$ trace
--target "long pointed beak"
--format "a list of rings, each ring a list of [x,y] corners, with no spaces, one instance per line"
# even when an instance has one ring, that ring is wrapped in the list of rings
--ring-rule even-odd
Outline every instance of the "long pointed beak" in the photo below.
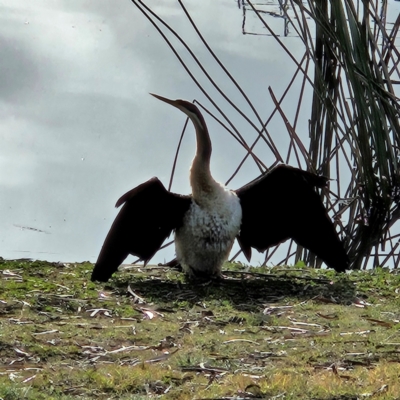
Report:
[[[158,95],[156,94],[150,93],[150,95],[154,96],[156,98],[173,106],[177,107],[178,105],[176,100],[172,100]]]

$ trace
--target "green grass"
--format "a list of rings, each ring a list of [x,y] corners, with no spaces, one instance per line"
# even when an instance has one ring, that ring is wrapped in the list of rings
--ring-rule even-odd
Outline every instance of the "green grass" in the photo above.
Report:
[[[382,269],[339,276],[332,271],[315,270],[304,267],[247,268],[240,264],[226,265],[226,279],[220,283],[199,285],[187,282],[180,273],[164,268],[133,268],[120,272],[106,285],[92,283],[89,279],[92,267],[91,263],[73,264],[0,260],[0,399],[143,399],[160,397],[168,399],[274,398],[295,399],[356,399],[363,395],[376,399],[400,398],[399,368],[400,356],[400,275]]]

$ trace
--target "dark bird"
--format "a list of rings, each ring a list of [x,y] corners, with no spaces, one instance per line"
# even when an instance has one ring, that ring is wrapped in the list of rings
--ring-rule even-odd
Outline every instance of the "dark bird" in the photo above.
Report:
[[[191,277],[213,278],[221,275],[222,264],[226,261],[236,238],[246,258],[250,261],[252,247],[261,252],[272,246],[291,238],[298,244],[308,249],[322,259],[326,265],[341,273],[348,267],[348,258],[321,200],[314,187],[322,188],[327,185],[328,178],[285,165],[279,165],[252,182],[235,191],[230,190],[213,179],[210,170],[212,146],[205,120],[197,107],[188,101],[168,99],[152,94],[157,98],[179,109],[189,117],[195,127],[197,147],[190,171],[191,195],[180,195],[167,191],[158,178],[154,177],[123,195],[116,203],[116,207],[123,205],[106,238],[90,279],[106,282],[129,254],[137,256],[146,264],[160,248],[167,237],[174,231],[177,260],[187,275]]]

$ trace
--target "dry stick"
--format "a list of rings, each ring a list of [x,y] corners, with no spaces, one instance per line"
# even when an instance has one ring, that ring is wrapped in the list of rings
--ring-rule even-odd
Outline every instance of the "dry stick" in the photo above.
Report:
[[[349,162],[347,155],[343,147],[343,143],[346,139],[343,137],[339,140],[336,134],[335,138],[336,142],[335,148],[334,146],[329,157],[328,158],[329,164],[335,156],[336,176],[337,186],[337,196],[341,198],[349,198],[349,186],[344,196],[340,195],[341,188],[340,185],[340,172],[339,149],[342,149],[342,154],[344,154],[345,162]],[[328,212],[333,209],[334,211],[334,206],[331,202],[329,197],[327,197],[328,202],[327,209],[328,207]],[[352,176],[352,169],[349,165],[349,171]],[[339,214],[339,211],[335,212],[335,216]],[[332,193],[335,197],[336,195]],[[351,180],[350,183],[351,185]]]
[[[379,50],[375,42],[374,45],[375,51],[379,57],[379,63],[373,59],[376,72],[379,77],[379,70],[383,72],[384,76],[383,80],[388,87],[388,92],[393,95],[395,95],[391,79],[391,74],[388,69],[385,53],[385,48],[382,49],[382,54]],[[389,138],[390,134],[387,129],[387,125],[384,125],[386,136],[386,143],[393,143],[398,142],[400,138],[397,133],[400,129],[396,116],[395,118],[388,118],[391,127],[392,135],[392,139]],[[391,177],[395,176],[399,168],[397,164],[398,153],[393,146],[387,145],[387,151],[395,152],[397,154],[391,154],[389,166],[391,173]],[[396,38],[389,35],[388,37],[386,31],[380,20],[376,20],[376,25],[379,25],[381,28],[383,39],[391,43]],[[400,55],[396,48],[391,45],[390,52],[390,57],[393,59],[392,49],[398,57],[398,61]],[[400,14],[396,22],[400,24]],[[381,100],[386,104],[386,98]],[[392,31],[397,33],[394,28]]]
[[[292,5],[292,7],[295,12],[297,21],[300,21],[300,18],[298,17],[297,8],[301,9],[301,18],[304,24],[305,36],[301,37],[305,45],[309,55],[317,66],[317,61],[315,57],[316,52],[313,37],[309,28],[307,21],[307,13],[312,19],[316,19],[311,15],[310,11],[305,8],[302,2],[296,3],[297,7],[294,6],[294,0],[290,0]],[[309,2],[310,8],[313,4]]]
[[[300,111],[302,104],[305,91],[306,78],[305,78],[303,74],[302,84],[300,89],[299,100],[298,104],[297,104],[295,116],[293,124],[293,129],[296,130],[298,120]],[[293,148],[294,148],[292,141],[291,140],[289,147],[287,155],[287,159],[286,161],[288,164],[290,156],[291,150]],[[306,65],[306,71],[308,71],[310,60],[311,59],[307,58]],[[304,57],[307,56],[305,52]]]
[[[400,263],[400,253],[399,251],[397,259],[394,266],[394,269],[397,269]]]
[[[258,133],[264,140],[278,159],[282,159],[279,154],[275,154],[274,150],[271,146],[267,139],[259,131],[255,124],[228,98],[211,77],[203,66],[194,54],[189,47],[177,33],[167,24],[149,9],[148,7],[144,6],[147,10],[159,20],[163,25],[167,27],[174,36],[181,42],[192,57],[196,63],[211,83],[215,88],[227,101]],[[217,106],[216,104],[206,92],[200,86],[200,88],[206,96],[214,106],[224,117],[228,121],[228,119]],[[244,139],[232,124],[231,125],[232,127],[241,139],[246,150],[249,150],[248,146]],[[209,46],[205,43],[204,39],[202,39],[208,50],[211,52]],[[237,87],[239,88],[239,85],[231,78]],[[252,109],[256,112],[253,106],[249,103]],[[241,93],[245,96],[243,91],[244,90],[240,89]],[[244,98],[249,102],[250,102],[247,97]],[[259,120],[261,121],[260,117],[256,114]],[[227,73],[226,69],[223,71]],[[194,26],[193,20],[191,21]],[[143,4],[140,0],[138,1]],[[215,58],[217,57],[213,55]],[[268,137],[270,139],[269,134]],[[272,146],[274,146],[273,142]]]
[[[395,101],[397,100],[394,93],[394,89],[391,83],[390,75],[385,63],[381,63],[384,58],[383,53],[380,51],[378,46],[376,42],[374,42],[371,37],[370,39],[370,43],[374,46],[374,49],[370,49],[372,54],[377,53],[378,57],[379,57],[381,70],[383,73],[385,82],[388,87],[387,94],[395,97],[391,98]],[[382,34],[384,31],[386,34],[386,40],[389,40],[389,37],[387,35],[384,28],[379,20],[374,15],[370,15],[375,19],[375,24],[380,26],[382,28],[381,30]],[[395,52],[398,57],[400,57],[400,55],[399,51],[395,48],[394,47],[393,52]],[[377,86],[377,91],[378,89],[380,93],[381,92],[381,88]],[[375,63],[376,68],[377,67],[377,63]],[[379,96],[378,92],[377,95]]]
[[[180,137],[176,151],[173,163],[172,172],[171,170],[170,180],[168,188],[168,191],[170,191],[172,186],[173,179],[175,172],[177,161],[181,145],[187,126],[189,119],[190,118],[186,118],[186,120],[180,136]]]
[[[289,258],[290,258],[291,250],[294,242],[295,241],[291,240],[288,247],[286,258],[284,262],[286,263],[284,264],[288,264]],[[296,258],[295,261],[296,263]]]
[[[207,72],[189,47],[177,33],[164,21],[159,17],[140,0],[131,0],[135,5],[145,16],[163,38],[185,70],[193,81],[205,96],[230,125],[231,127],[242,140],[242,146],[247,150],[249,150],[247,143],[227,116],[217,105],[195,77],[166,36],[159,27],[146,12],[146,11],[150,14],[170,31],[183,45],[206,76],[217,90],[222,94],[222,92]],[[238,109],[239,114],[259,133],[258,129],[250,119]],[[136,3],[140,3],[143,8],[142,8]],[[259,165],[257,164],[260,168],[260,172],[263,172]]]
[[[383,62],[385,49],[380,50],[378,45],[375,41],[370,38],[370,43],[373,47],[371,50],[371,55],[373,64],[375,69],[376,77],[378,77],[383,87],[385,83],[388,89],[386,90],[377,83],[373,82],[369,82],[376,88],[376,94],[380,101],[385,103],[396,108],[399,113],[400,109],[397,102],[399,99],[395,94],[391,79],[390,74],[387,68],[387,64]],[[381,32],[385,34],[385,40],[391,40],[386,31]],[[394,47],[393,52],[397,52],[396,53],[399,58],[400,54]],[[393,101],[389,104],[388,102],[386,97],[388,97]],[[376,62],[375,56],[378,55],[379,62],[380,63]],[[380,20],[376,20],[376,25],[380,24]],[[383,74],[383,77],[380,76]]]
[[[375,23],[374,27],[374,31],[373,34],[376,40],[378,40],[379,36],[379,33],[377,25]],[[370,0],[370,3],[372,7],[374,10],[375,15],[377,14],[378,10],[378,6],[377,1],[374,5],[372,0]],[[359,14],[357,9],[357,15]]]
[[[339,152],[337,151],[335,151],[335,156],[336,174],[336,186],[337,190],[336,190],[339,197],[340,197],[341,190],[340,183],[340,171],[339,164],[340,166],[339,157]],[[340,142],[337,137],[335,137],[336,147],[337,149],[338,147],[338,142]]]
[[[271,97],[281,116],[284,122],[289,134],[291,138],[297,145],[300,150],[309,169],[310,170],[314,172],[312,164],[306,149],[289,122],[283,111],[280,106],[271,88],[272,87],[268,87]],[[300,162],[299,160],[298,158],[298,162]],[[297,151],[296,154],[297,156]]]
[[[265,255],[264,260],[262,266],[266,266],[267,263],[270,257],[269,256],[269,248],[267,248],[266,252],[265,250]]]
[[[279,100],[279,105],[282,103],[293,84],[294,83],[297,76],[301,69],[297,68],[290,81]],[[263,125],[263,127],[266,127],[270,122],[278,109],[277,106],[275,106],[269,117]],[[302,65],[304,61],[305,59],[306,61],[306,54],[304,54],[300,62],[300,65]],[[251,147],[254,147],[260,138],[258,137],[253,143]]]
[[[301,66],[294,56],[288,49],[275,33],[273,31],[261,16],[259,12],[256,9],[250,0],[247,0],[248,3],[257,16],[261,21],[264,26],[270,33],[295,64],[303,73],[306,77],[307,76],[306,71],[304,71],[301,67]],[[313,87],[313,83],[309,77],[307,79]]]
[[[254,146],[254,142],[249,148],[246,153],[246,155],[235,171],[234,173],[228,180],[225,184],[225,186],[229,184],[229,183],[237,173],[243,163],[248,157],[250,154],[256,162],[262,167],[264,171],[268,171],[269,168],[259,159],[253,151]],[[242,143],[238,137],[232,132],[229,129],[225,124],[207,109],[207,108],[197,101],[195,102],[209,115],[216,121],[226,130],[228,131],[228,133],[242,145]],[[261,136],[257,136],[258,140]]]
[[[239,137],[233,132],[218,118],[207,108],[201,103],[199,101],[195,100],[194,99],[194,103],[195,103],[210,116],[228,132],[239,144],[243,146],[243,143]],[[258,158],[254,152],[249,151],[253,149],[250,147],[247,151],[247,156],[250,154],[263,169],[267,169],[267,166]]]
[[[266,266],[266,264],[269,260],[270,259],[271,259],[275,252],[278,250],[279,246],[280,245],[277,245],[273,247],[273,251],[272,249],[271,251],[272,248],[270,248],[268,249],[269,253],[268,260],[266,256],[264,260],[264,261],[262,265],[262,266]],[[280,265],[279,263],[275,265]]]
[[[159,249],[160,250],[161,250],[168,247],[174,243],[174,240],[172,240],[162,245]],[[137,258],[136,260],[131,263],[132,264],[137,264],[139,262],[144,261],[140,258]]]
[[[388,229],[390,229],[393,225],[400,217],[400,209],[398,205],[396,205],[392,207],[390,211],[391,211],[391,218],[389,222],[388,223]]]
[[[254,106],[247,96],[244,91],[227,69],[219,59],[211,48],[198,29],[193,20],[187,11],[182,2],[182,0],[178,0],[178,1],[191,24],[197,34],[204,45],[217,63],[238,90],[243,97],[254,113],[262,127],[263,125],[262,120]],[[266,141],[267,145],[268,145],[275,156],[278,160],[283,162],[283,160],[279,153],[278,149],[276,147],[265,126],[263,128],[270,142]],[[217,87],[216,88],[224,98],[243,118],[247,118],[235,104]]]
[[[383,0],[382,3],[380,16],[379,17],[380,21],[384,21],[383,25],[384,27],[384,31],[386,31],[387,15],[387,5],[388,7],[387,1]],[[384,45],[384,38],[382,35],[382,48]],[[378,6],[378,0],[376,3],[376,10]],[[378,35],[376,38],[377,41],[378,37]]]
[[[244,0],[242,0],[242,10],[243,8],[242,17],[242,34],[245,35],[246,35],[245,29],[246,15],[246,8],[244,4]],[[241,0],[237,0],[239,1]]]
[[[379,244],[378,244],[374,246],[375,248],[374,261],[374,265],[379,265],[379,254],[378,252],[379,248]]]
[[[295,129],[296,128],[304,94],[306,79],[305,75],[303,73],[303,78],[299,96],[299,100],[297,104],[295,116],[293,124],[293,128]],[[292,148],[296,153],[296,150],[293,144],[293,143],[292,139],[289,144],[289,146],[286,157],[286,163],[288,164],[290,159]],[[302,60],[300,61],[300,65],[302,65],[304,60],[306,60],[306,63],[305,70],[308,71],[310,59],[307,56],[307,51],[306,51],[303,56]],[[290,83],[291,87],[292,83],[300,70],[298,67]],[[298,167],[301,167],[300,163],[298,163]],[[276,106],[273,113],[277,110]],[[282,100],[281,101],[280,99],[279,104],[281,104]],[[298,159],[297,153],[295,154],[297,158]],[[289,89],[289,86],[285,92]]]
[[[399,76],[400,74],[397,66],[399,62],[398,52],[396,46],[396,37],[399,30],[400,24],[400,13],[397,17],[389,34],[386,38],[384,38],[385,32],[387,35],[387,31],[384,32],[382,38],[383,39],[382,46],[382,51],[385,55],[382,61],[388,66],[391,59],[393,66],[388,74],[391,75],[396,70]],[[395,61],[393,53],[397,53],[397,58]]]
[[[397,235],[390,235],[388,238],[388,240],[393,240],[399,238],[400,238],[400,233],[395,234]]]
[[[290,7],[284,8],[286,7],[280,7],[281,11],[283,11],[283,16],[288,22],[288,24],[292,25],[292,26],[298,37],[301,37],[300,33],[296,24],[294,24],[290,16],[287,11],[289,8]],[[263,12],[260,10],[258,10],[258,12]],[[281,1],[279,0],[278,0],[279,2]]]
[[[394,59],[393,52],[397,51],[395,44],[396,37],[400,26],[400,14],[399,14],[389,35],[386,41],[386,56],[384,59],[385,64],[389,66],[389,59],[391,59],[393,63],[393,66],[389,73],[389,75],[393,75],[391,74],[396,70],[398,74],[398,76],[400,76],[400,72],[398,69],[398,65],[400,61],[400,57],[397,57],[397,60]]]
[[[351,166],[350,161],[346,152],[343,146],[343,144],[346,140],[345,136],[338,140],[338,136],[336,134],[336,146],[332,150],[331,154],[328,160],[331,160],[335,154],[337,159],[336,164],[337,168],[336,177],[338,182],[337,189],[339,198],[345,198],[352,197],[351,192],[350,194],[351,188],[351,184],[356,182],[355,173]],[[340,163],[339,158],[339,149],[341,149],[341,154],[343,155],[346,162],[349,168],[349,171],[352,178],[346,191],[344,196],[340,196],[340,188],[341,188],[339,180],[340,180],[340,174],[339,167]],[[327,209],[330,211],[330,208]]]
[[[225,186],[229,185],[232,179],[235,177],[242,167],[244,163],[247,159],[250,153],[250,150],[239,163],[238,165],[230,177],[225,183]],[[250,146],[250,148],[251,152],[252,152],[256,142]],[[267,167],[264,173],[268,172],[269,169]],[[263,175],[262,173],[261,177]]]
[[[293,252],[287,257],[283,259],[275,265],[281,265],[287,261],[285,260],[287,260],[295,255],[296,255],[296,251]]]
[[[224,185],[227,186],[236,175],[238,173],[248,156],[251,155],[253,156],[253,159],[257,160],[257,161],[264,169],[266,172],[270,169],[252,152],[254,147],[257,142],[257,139],[250,147],[245,156],[239,164],[231,176],[225,183]],[[197,102],[201,108],[211,116],[220,124],[237,140],[241,143],[239,139],[235,137],[233,133],[229,131],[229,128],[224,125],[222,121],[221,121],[216,117],[206,108],[204,106]],[[271,168],[278,162],[276,160],[275,162]],[[258,139],[261,137],[259,136],[256,138]],[[254,179],[258,179],[260,177],[258,177]]]
[[[304,7],[302,3],[294,5],[294,0],[290,0],[292,8],[295,14],[295,19],[299,25],[299,29],[302,30],[302,35],[300,35],[301,40],[302,39],[308,54],[315,54],[313,41],[311,32],[310,31],[309,26],[306,20],[306,14],[304,11]],[[299,8],[301,15],[301,19],[297,11]],[[291,20],[292,25],[294,25],[292,18]],[[302,21],[302,24],[299,22]]]
[[[238,252],[237,250],[237,254],[236,252],[235,255],[232,257],[231,258],[229,261],[229,262],[233,262],[242,252],[241,248]]]
[[[304,18],[304,15],[299,8],[301,15],[302,16],[300,16],[294,3],[293,0],[290,0],[290,4],[293,11],[295,15],[294,20],[290,16],[287,11],[289,8],[288,6],[285,12],[286,17],[295,30],[298,36],[303,42],[305,45],[306,51],[308,51],[307,34],[308,26],[305,22]],[[297,24],[294,24],[296,20]],[[302,21],[302,23],[299,22]]]
[[[354,197],[357,193],[357,187],[356,173],[353,168],[353,165],[350,160],[346,150],[343,145],[344,141],[348,135],[344,134],[340,140],[336,134],[336,139],[339,140],[339,144],[341,149],[341,153],[348,167],[349,171],[351,175],[351,179],[344,195],[343,198]],[[341,93],[341,96],[339,96],[339,107],[341,111],[340,116],[341,121],[344,125],[348,131],[353,128],[348,125],[354,125],[353,117],[348,106],[347,102],[343,100],[346,96],[345,97],[344,89],[342,84],[340,84],[339,89]],[[345,209],[349,208],[348,221],[347,227],[349,232],[353,231],[354,221],[355,216],[358,212],[358,202],[353,202]],[[353,145],[349,139],[347,142],[350,146],[351,149]],[[352,154],[355,154],[356,150],[353,148]],[[349,121],[349,124],[346,121],[346,114]],[[340,177],[339,173],[337,176]],[[343,211],[338,213],[341,214]],[[338,154],[338,151],[335,152]]]
[[[346,139],[346,135],[342,135],[344,136],[339,140],[339,145],[342,151],[342,154],[345,160],[349,170],[352,176],[349,186],[344,196],[344,198],[348,197],[352,197],[351,189],[351,184],[356,182],[355,181],[355,173],[353,169],[353,164],[352,164],[346,151],[344,148],[343,144]],[[346,102],[345,104],[345,108],[348,108]],[[349,141],[346,142],[349,143]]]
[[[321,99],[322,102],[323,99],[317,90],[313,82],[290,51],[287,48],[279,38],[273,31],[262,17],[258,11],[254,6],[250,0],[247,0],[248,3],[259,19],[260,19],[264,26],[270,33],[282,48],[289,56],[295,64],[300,70],[304,75],[314,91]],[[313,15],[311,14],[309,10],[305,9],[303,5],[299,2],[298,6],[301,6],[305,13],[306,13],[313,19],[315,19]],[[314,62],[316,61],[313,53],[309,53]],[[339,112],[338,111],[334,104],[333,106],[335,112]]]
[[[294,82],[296,78],[298,73],[301,70],[297,69],[281,97],[279,101],[279,105],[283,101]],[[236,175],[239,171],[241,167],[244,163],[248,157],[249,154],[246,154],[246,155],[239,164],[235,171],[234,172],[225,184],[227,186],[230,182]],[[269,123],[272,119],[277,109],[276,105],[271,113],[266,122],[262,125],[264,129]],[[255,146],[258,142],[260,138],[260,136],[259,135],[249,148],[253,150]],[[301,65],[305,59],[305,54],[300,62]],[[277,161],[270,167],[272,168],[277,162]],[[268,167],[266,170],[268,171]]]
[[[383,267],[391,257],[393,258],[393,262],[395,262],[395,258],[394,256],[395,252],[399,245],[400,244],[398,240],[394,247],[392,243],[391,244],[392,249],[391,250],[384,259],[381,264]]]
[[[367,255],[366,256],[364,260],[364,262],[361,268],[362,270],[366,270],[367,268],[368,263],[371,256],[372,250],[371,253]]]
[[[297,69],[291,80],[285,90],[279,101],[279,105],[281,103],[292,86],[295,80],[297,75],[300,70],[298,69]],[[236,175],[250,154],[246,154],[246,155],[239,164],[235,171],[234,172],[225,184],[227,186],[230,182]],[[263,129],[267,126],[272,119],[277,109],[276,105],[267,120],[263,125]],[[251,150],[253,150],[255,146],[258,142],[260,138],[260,136],[258,136],[255,141],[254,141],[250,147]],[[305,54],[300,62],[300,64],[302,64],[305,58]],[[277,161],[275,161],[271,168],[276,165]],[[266,171],[268,171],[268,168],[266,168]]]

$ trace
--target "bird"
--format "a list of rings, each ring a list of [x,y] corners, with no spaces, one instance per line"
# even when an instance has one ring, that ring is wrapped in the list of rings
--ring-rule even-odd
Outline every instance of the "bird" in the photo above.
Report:
[[[107,282],[129,254],[139,257],[146,265],[157,252],[168,237],[174,232],[176,259],[187,276],[192,279],[219,279],[222,275],[221,268],[229,255],[236,238],[246,259],[250,262],[253,248],[261,252],[288,239],[293,240],[319,257],[329,267],[343,273],[349,266],[348,256],[318,193],[315,188],[327,187],[328,178],[284,164],[279,164],[246,185],[236,190],[230,190],[213,178],[210,169],[212,144],[205,120],[198,107],[189,101],[179,99],[175,100],[152,94],[156,98],[182,111],[192,121],[196,136],[196,150],[190,170],[191,195],[182,195],[168,191],[157,177],[152,178],[124,194],[116,203],[117,208],[122,206],[107,235],[91,275],[91,281]]]

